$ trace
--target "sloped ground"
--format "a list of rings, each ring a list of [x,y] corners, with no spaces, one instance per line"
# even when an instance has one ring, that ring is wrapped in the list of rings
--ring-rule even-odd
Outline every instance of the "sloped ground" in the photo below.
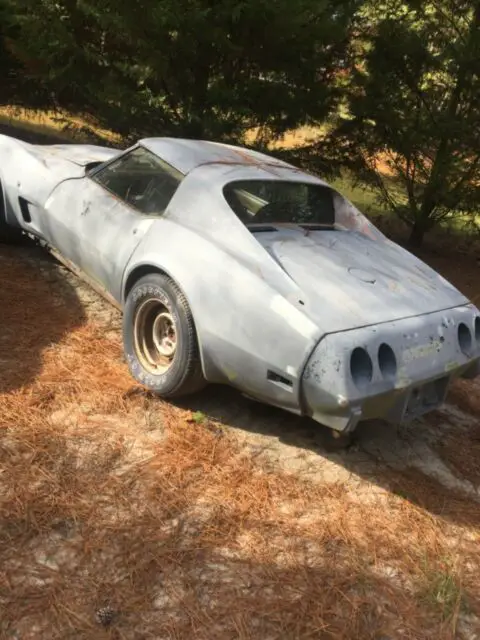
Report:
[[[112,132],[99,127],[97,121],[92,117],[79,118],[63,111],[38,111],[24,108],[7,106],[0,106],[0,134],[17,137],[33,144],[56,144],[69,142],[114,145],[122,143],[120,137]]]
[[[410,427],[394,430],[381,424],[365,425],[354,448],[336,455],[324,451],[319,427],[278,411],[249,402],[233,391],[214,387],[178,407],[146,395],[131,379],[122,358],[118,313],[38,248],[0,248],[0,637],[20,639],[221,639],[236,638],[415,639],[480,638],[480,444],[479,384],[461,382],[452,395],[453,404]]]

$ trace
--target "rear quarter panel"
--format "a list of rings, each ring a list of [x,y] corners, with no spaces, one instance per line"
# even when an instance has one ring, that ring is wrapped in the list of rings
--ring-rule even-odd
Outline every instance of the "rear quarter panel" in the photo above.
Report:
[[[321,333],[318,327],[302,310],[298,288],[268,255],[246,228],[239,223],[240,229],[231,228],[227,242],[219,243],[199,230],[180,224],[169,217],[156,221],[133,255],[124,277],[124,284],[135,269],[144,265],[151,265],[165,272],[175,280],[186,295],[195,320],[205,377],[212,382],[227,382],[253,396],[294,411],[300,411],[300,381],[303,368]],[[289,385],[268,379],[268,371],[279,374],[289,381]]]

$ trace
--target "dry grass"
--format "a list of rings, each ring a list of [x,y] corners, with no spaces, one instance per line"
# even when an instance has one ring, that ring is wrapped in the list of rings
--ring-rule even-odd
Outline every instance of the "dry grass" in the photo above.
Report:
[[[385,638],[431,639],[478,638],[480,606],[480,520],[478,503],[451,492],[419,472],[410,470],[392,474],[380,469],[382,491],[377,488],[374,499],[362,500],[350,485],[305,482],[294,475],[266,469],[243,448],[231,433],[212,420],[152,398],[133,383],[123,362],[119,335],[87,314],[77,289],[64,278],[53,277],[52,265],[22,259],[17,251],[0,248],[0,313],[0,638],[60,640],[74,639],[268,639],[303,638],[371,640]]]
[[[108,145],[110,143],[114,145],[121,143],[121,137],[111,131],[99,127],[94,118],[82,118],[73,116],[65,112],[39,111],[29,109],[4,106],[0,108],[0,125],[19,128],[36,135],[52,137],[64,142],[91,143],[93,139]]]
[[[455,427],[449,430],[436,445],[438,451],[443,461],[448,465],[455,475],[460,476],[471,482],[474,487],[480,487],[480,380],[469,381],[460,379],[454,382],[450,391],[448,399],[453,405],[470,414],[477,417],[477,423],[464,428]],[[479,518],[478,522],[480,527],[480,507],[478,511]]]

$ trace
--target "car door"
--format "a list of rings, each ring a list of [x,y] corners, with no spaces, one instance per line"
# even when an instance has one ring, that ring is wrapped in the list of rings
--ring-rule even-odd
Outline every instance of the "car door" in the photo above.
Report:
[[[183,175],[149,151],[139,146],[105,165],[101,166],[83,178],[64,181],[54,192],[45,205],[47,226],[44,232],[45,237],[62,255],[103,286],[110,294],[119,300],[122,277],[128,261],[139,242],[157,218],[163,214],[182,179]]]

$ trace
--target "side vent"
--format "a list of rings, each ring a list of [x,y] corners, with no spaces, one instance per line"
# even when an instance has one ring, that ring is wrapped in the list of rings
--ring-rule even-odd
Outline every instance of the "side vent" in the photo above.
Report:
[[[19,204],[22,216],[25,222],[30,223],[32,222],[31,215],[30,216],[29,204],[27,200],[22,197],[19,197]]]
[[[293,381],[271,370],[267,370],[267,379],[272,382],[291,388],[293,388]]]

